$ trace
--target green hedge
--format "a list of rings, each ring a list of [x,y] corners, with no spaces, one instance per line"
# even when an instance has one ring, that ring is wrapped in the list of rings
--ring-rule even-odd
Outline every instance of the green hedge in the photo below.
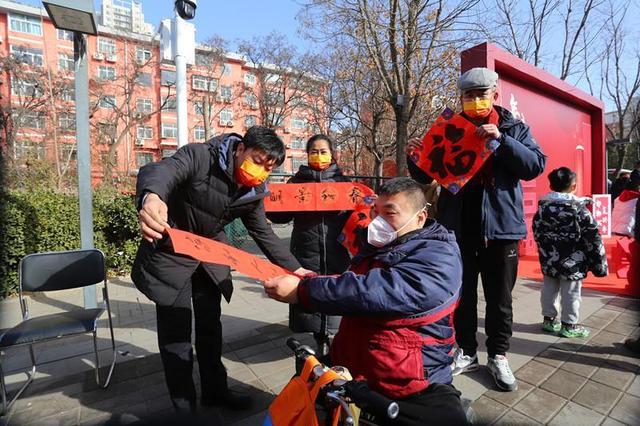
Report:
[[[0,191],[0,300],[18,291],[18,264],[20,259],[28,253],[76,249],[80,247],[79,228],[79,209],[77,196],[57,193],[51,190],[25,191]],[[105,252],[109,274],[113,276],[129,273],[139,242],[138,222],[133,197],[110,190],[96,190],[94,194],[94,216],[95,246]]]

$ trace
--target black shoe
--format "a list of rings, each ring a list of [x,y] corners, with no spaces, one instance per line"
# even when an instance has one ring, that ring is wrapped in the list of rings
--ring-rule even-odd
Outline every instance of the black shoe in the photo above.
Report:
[[[201,399],[201,405],[204,407],[219,406],[233,410],[243,410],[249,408],[253,401],[251,396],[234,390],[229,389],[225,393],[220,395],[204,396]]]

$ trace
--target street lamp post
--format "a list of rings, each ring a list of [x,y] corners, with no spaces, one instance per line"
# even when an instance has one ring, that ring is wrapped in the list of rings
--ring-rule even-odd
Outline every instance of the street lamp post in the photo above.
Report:
[[[81,249],[89,249],[94,247],[94,241],[92,207],[91,162],[89,123],[89,95],[88,74],[87,47],[85,34],[97,35],[97,30],[94,18],[93,0],[47,0],[42,2],[56,28],[74,32],[75,95],[78,189],[80,217]],[[97,304],[96,299],[96,285],[84,288],[84,307],[89,308],[95,308]]]

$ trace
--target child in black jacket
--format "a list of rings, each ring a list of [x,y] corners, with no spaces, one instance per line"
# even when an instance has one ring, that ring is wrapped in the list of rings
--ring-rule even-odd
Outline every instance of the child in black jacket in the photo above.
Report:
[[[540,263],[544,277],[541,298],[544,331],[557,332],[564,337],[586,337],[590,334],[588,329],[578,324],[582,280],[586,277],[588,271],[592,271],[597,276],[607,276],[608,270],[605,249],[596,223],[585,204],[589,200],[575,196],[576,184],[576,173],[566,167],[561,167],[552,171],[548,176],[552,192],[539,201],[539,207],[533,221],[533,230],[535,239],[538,245]],[[558,313],[557,305],[558,293],[560,293],[561,311],[561,324],[556,321]]]

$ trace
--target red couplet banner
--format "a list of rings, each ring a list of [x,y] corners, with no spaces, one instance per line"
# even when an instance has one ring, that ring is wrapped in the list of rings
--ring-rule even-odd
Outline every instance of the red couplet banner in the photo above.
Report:
[[[328,182],[326,183],[292,184],[269,184],[270,195],[265,198],[265,211],[272,212],[315,211],[330,211],[353,210],[362,205],[371,205],[373,191],[365,185],[358,183]]]
[[[170,228],[167,231],[171,239],[175,253],[186,255],[203,262],[225,265],[230,267],[250,277],[263,281],[281,275],[296,275],[291,272],[266,260],[228,245],[184,231]]]
[[[498,146],[498,142],[494,140],[486,140],[476,135],[477,126],[461,115],[447,108],[441,114],[422,140],[422,146],[410,154],[411,160],[422,170],[431,176],[439,183],[453,194],[457,193],[481,168],[484,163]],[[493,110],[488,123],[497,124],[498,118],[497,113]]]

